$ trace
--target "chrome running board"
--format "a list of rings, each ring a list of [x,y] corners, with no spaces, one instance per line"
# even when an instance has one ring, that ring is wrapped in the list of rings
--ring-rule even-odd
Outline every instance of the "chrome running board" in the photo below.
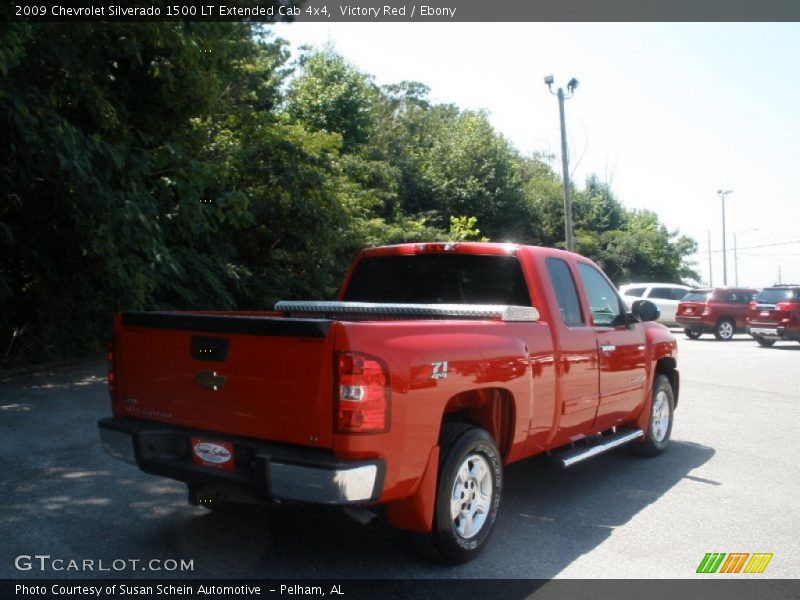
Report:
[[[640,429],[632,430],[631,429],[617,431],[614,435],[601,437],[601,441],[594,442],[590,437],[588,445],[571,448],[563,452],[552,455],[552,459],[562,468],[567,468],[585,460],[603,453],[644,436],[644,432]]]

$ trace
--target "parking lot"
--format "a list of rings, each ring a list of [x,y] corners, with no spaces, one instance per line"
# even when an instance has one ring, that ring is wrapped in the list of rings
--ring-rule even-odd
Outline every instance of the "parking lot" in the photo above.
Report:
[[[67,560],[192,559],[192,572],[144,572],[129,570],[110,574],[128,577],[417,578],[485,577],[490,578],[691,578],[706,552],[766,552],[775,555],[762,577],[797,578],[800,549],[800,483],[797,462],[800,451],[800,343],[780,343],[766,350],[743,334],[724,344],[708,336],[689,342],[678,332],[682,386],[671,446],[662,458],[640,459],[618,450],[561,472],[539,457],[507,467],[504,502],[491,545],[477,561],[457,568],[429,564],[404,551],[396,533],[383,525],[362,527],[336,509],[292,506],[262,508],[246,517],[223,515],[188,506],[182,484],[148,476],[105,455],[97,438],[96,420],[110,413],[101,363],[64,371],[19,377],[0,383],[0,535],[0,577],[76,577],[86,573],[17,570],[16,556],[42,554]]]

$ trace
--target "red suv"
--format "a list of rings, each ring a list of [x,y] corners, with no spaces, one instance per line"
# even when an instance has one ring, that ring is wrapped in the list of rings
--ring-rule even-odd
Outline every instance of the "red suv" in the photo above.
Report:
[[[697,339],[705,332],[712,332],[717,339],[725,341],[730,340],[736,332],[744,332],[746,327],[746,321],[749,305],[757,291],[750,288],[708,288],[690,290],[679,304],[676,314],[676,322],[683,328],[687,337],[691,339]]]
[[[747,331],[761,346],[770,347],[778,340],[793,340],[800,341],[800,285],[783,285],[766,288],[759,293],[750,305],[747,318]]]

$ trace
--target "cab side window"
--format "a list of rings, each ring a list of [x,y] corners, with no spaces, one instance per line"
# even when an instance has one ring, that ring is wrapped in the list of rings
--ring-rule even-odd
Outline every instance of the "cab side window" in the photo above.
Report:
[[[550,258],[546,258],[546,265],[550,279],[554,289],[560,312],[565,324],[571,327],[584,326],[585,324],[574,279],[566,262],[562,259]]]
[[[602,274],[593,267],[584,263],[578,263],[578,270],[586,291],[593,320],[595,326],[615,326],[624,322],[624,314],[621,308],[619,299],[615,291]]]

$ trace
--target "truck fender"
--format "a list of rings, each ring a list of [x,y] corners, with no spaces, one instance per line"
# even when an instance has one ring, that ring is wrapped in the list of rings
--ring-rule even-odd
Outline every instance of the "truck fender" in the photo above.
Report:
[[[427,532],[432,530],[436,495],[436,490],[439,466],[440,446],[436,445],[431,449],[425,470],[416,492],[407,498],[389,503],[387,507],[387,513],[390,525],[395,528],[420,532]]]
[[[650,413],[652,401],[652,390],[656,375],[668,373],[658,367],[661,362],[665,368],[672,371],[671,378],[677,407],[679,377],[676,368],[677,344],[673,337],[665,329],[650,326],[646,331],[647,346],[646,356],[647,364],[647,382],[646,395],[644,404],[637,420],[637,426],[646,432],[649,427]]]

